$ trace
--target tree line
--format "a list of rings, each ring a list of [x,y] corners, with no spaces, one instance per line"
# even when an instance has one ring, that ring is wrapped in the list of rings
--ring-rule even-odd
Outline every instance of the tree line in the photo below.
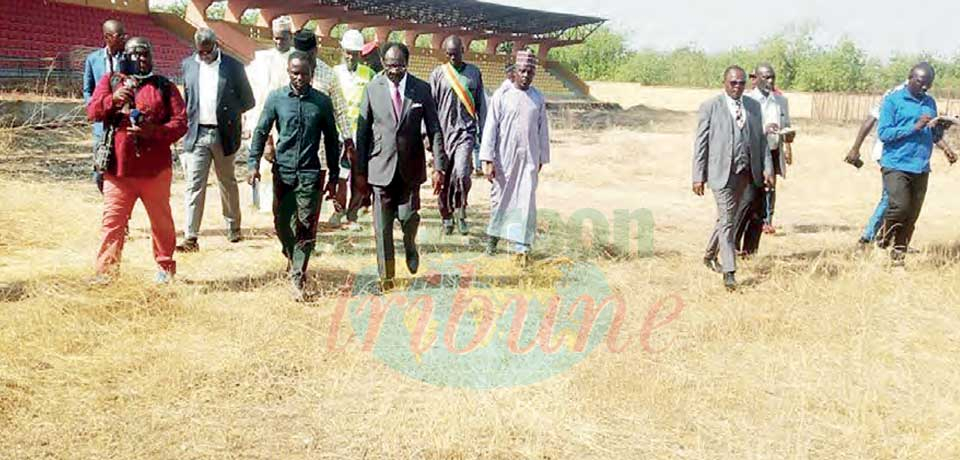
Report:
[[[723,69],[732,64],[742,65],[749,73],[757,63],[767,62],[773,65],[777,73],[777,87],[787,90],[817,92],[871,93],[881,92],[905,80],[910,68],[919,61],[928,60],[935,68],[937,76],[933,92],[941,94],[960,95],[960,55],[948,61],[923,54],[899,54],[892,56],[885,62],[870,56],[850,39],[844,38],[829,47],[814,43],[812,29],[789,30],[762,40],[750,48],[736,48],[725,52],[709,53],[692,46],[678,48],[671,51],[635,50],[627,49],[626,35],[602,26],[581,44],[550,50],[549,59],[563,63],[584,80],[632,82],[658,86],[697,87],[718,87]]]

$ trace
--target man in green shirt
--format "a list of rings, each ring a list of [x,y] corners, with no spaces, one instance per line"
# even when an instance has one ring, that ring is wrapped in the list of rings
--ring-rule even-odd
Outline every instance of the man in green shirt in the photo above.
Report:
[[[306,53],[293,52],[288,61],[289,86],[273,91],[268,97],[253,135],[248,162],[251,184],[260,179],[259,164],[267,139],[273,127],[277,128],[276,158],[272,169],[274,194],[274,225],[283,248],[283,254],[288,259],[289,273],[295,300],[306,301],[307,264],[314,247],[321,202],[320,191],[325,190],[329,198],[335,195],[339,171],[338,154],[338,134],[333,106],[330,97],[312,88],[313,64]],[[322,140],[325,148],[325,165],[318,154]],[[324,187],[325,173],[324,166],[328,168],[332,180]]]

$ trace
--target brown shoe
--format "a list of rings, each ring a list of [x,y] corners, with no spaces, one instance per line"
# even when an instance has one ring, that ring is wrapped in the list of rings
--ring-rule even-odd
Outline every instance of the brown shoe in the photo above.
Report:
[[[176,246],[176,250],[180,252],[184,252],[186,253],[199,251],[199,245],[197,239],[186,239]]]

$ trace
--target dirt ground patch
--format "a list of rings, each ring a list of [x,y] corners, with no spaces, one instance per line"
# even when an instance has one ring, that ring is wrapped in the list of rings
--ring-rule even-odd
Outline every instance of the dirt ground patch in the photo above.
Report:
[[[578,263],[593,266],[626,307],[618,352],[603,344],[563,371],[526,384],[480,389],[431,384],[391,366],[387,349],[366,350],[355,322],[336,329],[340,286],[374,267],[372,235],[322,228],[311,269],[319,297],[309,305],[291,302],[270,214],[250,209],[250,189],[241,184],[247,238],[236,246],[225,241],[215,185],[209,192],[199,254],[178,254],[178,283],[168,287],[153,287],[148,220],[139,205],[132,216],[120,281],[106,289],[87,286],[98,241],[100,198],[84,172],[90,146],[85,132],[31,134],[0,154],[0,450],[5,458],[511,458],[832,458],[960,458],[960,335],[960,242],[958,238],[960,175],[936,153],[928,196],[905,273],[889,270],[882,250],[857,251],[854,242],[880,194],[880,175],[875,163],[857,171],[841,162],[856,127],[799,124],[794,164],[779,187],[775,236],[763,238],[760,255],[739,264],[740,291],[726,294],[718,276],[701,267],[702,251],[715,217],[714,199],[689,192],[693,115],[640,108],[621,114],[577,114],[575,130],[555,119],[550,163],[543,168],[538,196],[542,224],[531,270],[520,270],[506,256],[482,256],[489,187],[481,178],[473,182],[470,235],[442,236],[435,201],[424,188],[421,273],[413,277],[397,262],[402,286],[458,284],[443,268],[464,260],[477,264],[477,291],[501,299],[512,295],[547,296],[558,286],[562,269]],[[642,226],[629,230],[633,251],[609,252],[619,217],[627,214],[652,225],[652,248],[640,251]],[[171,202],[178,228],[183,224],[182,173],[177,172]],[[575,217],[595,217],[589,231],[558,236]],[[502,328],[488,335],[484,347],[508,337]],[[431,362],[427,354],[409,358],[414,370]],[[340,331],[336,348],[329,348],[331,329]],[[400,315],[400,324],[416,324],[416,318]],[[324,202],[321,223],[330,215],[330,204]],[[576,331],[562,337],[575,344]],[[350,331],[359,335],[345,346]]]

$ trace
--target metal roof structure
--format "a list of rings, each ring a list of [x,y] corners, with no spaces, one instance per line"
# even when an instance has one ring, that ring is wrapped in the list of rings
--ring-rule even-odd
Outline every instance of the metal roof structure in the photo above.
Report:
[[[346,4],[347,10],[361,10],[368,14],[380,15],[420,23],[436,24],[442,27],[459,28],[497,34],[520,34],[536,36],[553,34],[577,27],[602,24],[605,20],[601,18],[533,10],[472,0],[348,0],[339,2]]]
[[[564,31],[584,27],[595,29],[607,20],[601,18],[534,10],[473,0],[231,0],[228,4],[229,9],[231,2],[238,9],[258,8],[281,14],[302,14],[317,13],[319,17],[331,17],[336,10],[347,16],[361,16],[376,17],[413,24],[471,31],[486,35],[514,35],[535,38],[558,38]]]

